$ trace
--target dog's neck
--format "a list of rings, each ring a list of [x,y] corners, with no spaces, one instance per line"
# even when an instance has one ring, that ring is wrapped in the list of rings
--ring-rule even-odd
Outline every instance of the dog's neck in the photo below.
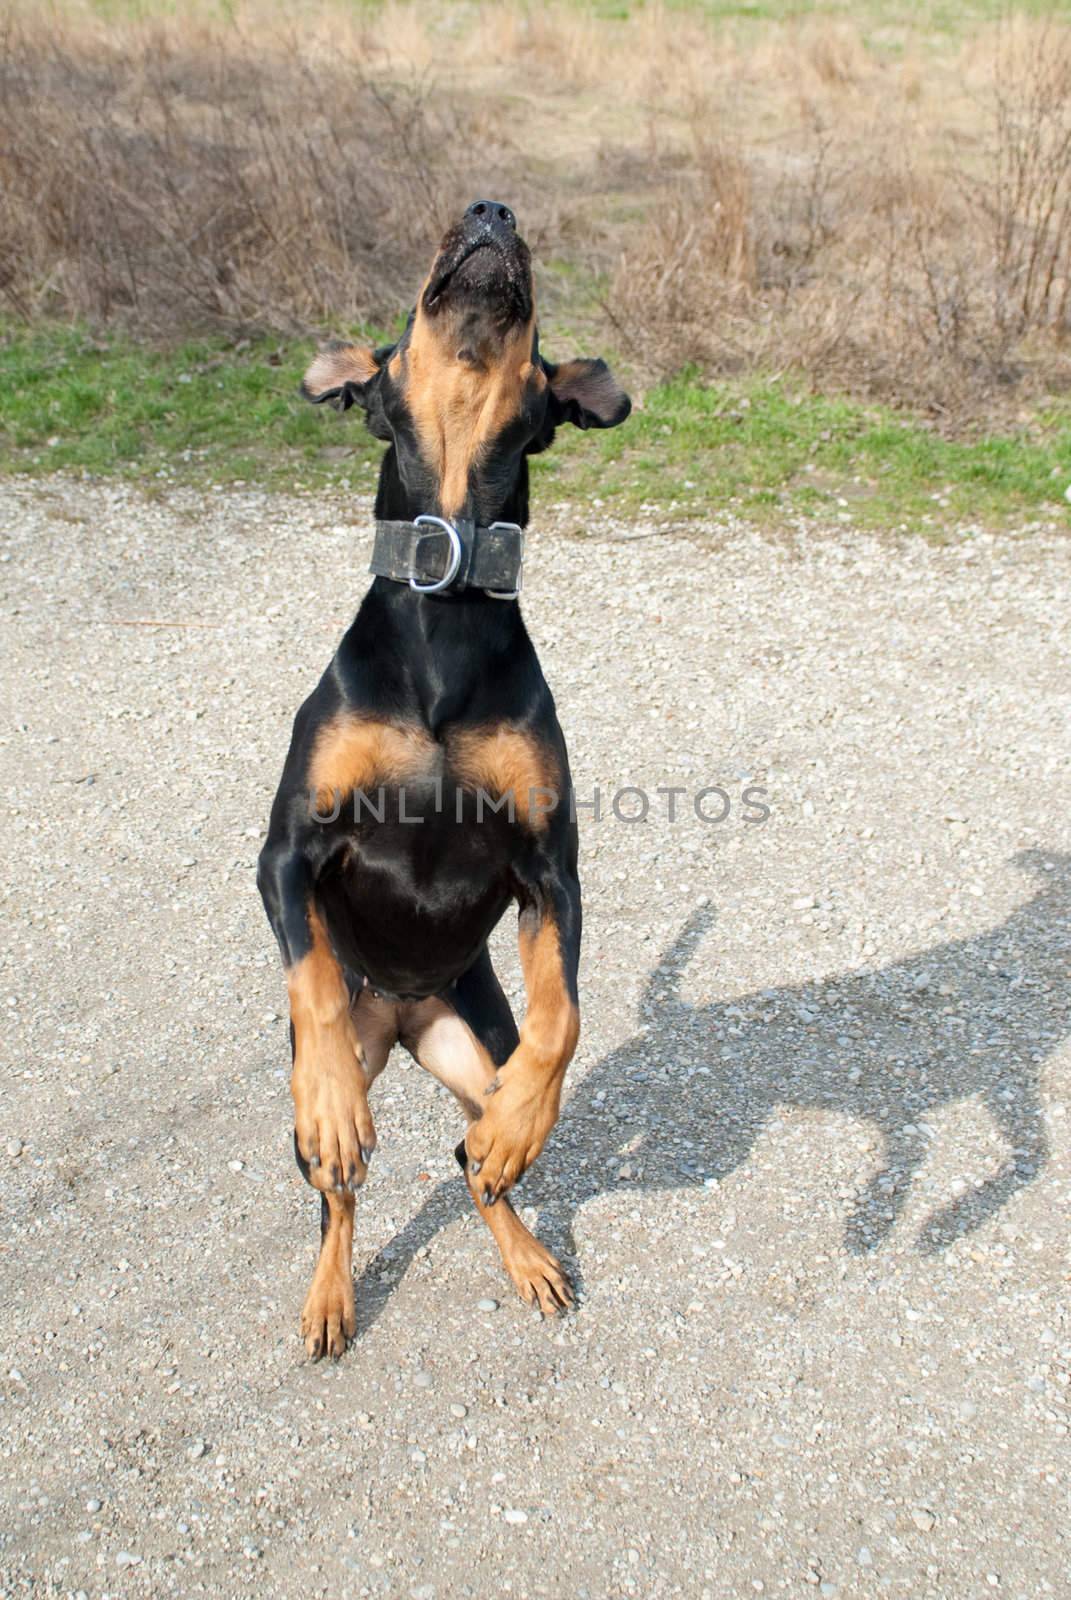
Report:
[[[382,520],[410,520],[422,514],[443,515],[437,477],[412,443],[402,441],[391,444],[382,460],[375,504],[375,517]],[[453,514],[485,526],[495,521],[511,522],[525,528],[529,518],[528,465],[524,454],[498,461],[483,462],[473,473],[465,503]]]
[[[455,594],[425,595],[384,577],[375,577],[357,620],[363,637],[377,640],[380,687],[390,702],[407,705],[433,735],[448,722],[493,720],[499,713],[505,679],[517,679],[519,704],[534,693],[543,679],[516,600],[499,601],[474,588]],[[415,440],[403,437],[391,443],[382,461],[374,511],[379,520],[411,520],[422,514],[442,515],[436,476],[422,458]],[[500,465],[482,463],[474,474],[462,515],[484,526],[499,519],[525,526],[529,516],[527,459],[522,453]]]
[[[503,699],[511,699],[507,686],[514,681],[526,687],[512,698],[523,705],[540,681],[537,663],[517,601],[500,602],[473,588],[454,595],[424,595],[388,578],[376,577],[366,595],[354,627],[358,636],[375,642],[377,689],[386,711],[405,707],[406,715],[422,724],[434,737],[445,724],[493,722],[500,714]]]

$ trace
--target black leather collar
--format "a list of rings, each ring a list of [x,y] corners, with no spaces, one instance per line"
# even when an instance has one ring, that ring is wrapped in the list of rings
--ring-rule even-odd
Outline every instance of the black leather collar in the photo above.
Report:
[[[501,522],[482,527],[467,519],[448,520],[430,516],[423,521],[377,520],[370,570],[373,574],[431,592],[449,593],[478,588],[496,598],[513,599],[521,588],[524,536],[518,525]],[[444,583],[456,558],[456,573]],[[451,528],[458,538],[456,547],[450,533]]]

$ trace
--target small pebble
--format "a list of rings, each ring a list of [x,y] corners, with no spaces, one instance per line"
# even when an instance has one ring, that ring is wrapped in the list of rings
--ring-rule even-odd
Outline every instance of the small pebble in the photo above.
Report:
[[[488,1297],[480,1299],[477,1303],[477,1310],[483,1312],[491,1312],[496,1311],[499,1307],[499,1302],[495,1299]]]

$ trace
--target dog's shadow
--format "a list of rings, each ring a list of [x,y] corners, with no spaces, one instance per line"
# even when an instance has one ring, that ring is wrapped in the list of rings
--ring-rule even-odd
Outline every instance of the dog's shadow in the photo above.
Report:
[[[931,1214],[918,1234],[918,1248],[930,1254],[981,1225],[1036,1176],[1048,1156],[1038,1079],[1045,1059],[1071,1031],[1067,994],[1071,912],[1071,857],[1026,851],[1015,862],[1035,875],[1034,896],[989,932],[940,945],[874,972],[850,973],[813,983],[766,989],[729,1001],[693,1006],[681,997],[681,981],[717,915],[712,907],[694,910],[648,980],[641,1003],[641,1031],[595,1064],[567,1101],[546,1152],[524,1182],[519,1198],[540,1207],[540,1235],[576,1266],[573,1220],[586,1202],[607,1191],[670,1191],[723,1179],[744,1161],[777,1107],[802,1107],[862,1119],[883,1136],[883,1159],[846,1219],[846,1244],[856,1254],[874,1249],[890,1234],[928,1147],[927,1118],[953,1102],[975,1097],[988,1109],[1008,1149],[1002,1169]],[[447,1223],[472,1210],[463,1183],[442,1183],[406,1227],[366,1266],[358,1286],[358,1322],[371,1325],[412,1255]]]

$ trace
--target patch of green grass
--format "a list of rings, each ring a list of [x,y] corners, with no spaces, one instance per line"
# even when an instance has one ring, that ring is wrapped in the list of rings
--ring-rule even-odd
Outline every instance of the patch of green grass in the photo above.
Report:
[[[312,347],[307,343],[191,341],[165,351],[149,349],[121,336],[94,338],[76,328],[41,325],[29,331],[7,328],[0,337],[0,470],[34,473],[65,470],[148,478],[229,482],[240,480],[284,489],[349,476],[373,483],[381,447],[359,426],[341,426],[333,413],[327,421],[298,396],[298,385]]]
[[[1040,414],[1018,433],[959,442],[940,437],[921,421],[851,401],[815,396],[777,380],[708,384],[690,370],[648,391],[625,426],[611,432],[560,430],[553,451],[532,460],[535,499],[596,500],[625,514],[698,520],[730,507],[769,524],[800,513],[865,527],[939,529],[959,522],[1002,526],[1027,517],[1067,512],[1064,491],[1071,482],[1071,408],[1059,406]],[[248,483],[285,491],[345,483],[371,491],[383,447],[368,435],[355,412],[342,417],[308,406],[296,392],[312,343],[193,341],[162,352],[119,336],[98,339],[77,328],[0,329],[0,471],[39,474],[57,470],[124,476],[142,481]]]
[[[708,384],[690,370],[648,392],[641,407],[621,429],[564,438],[551,455],[532,463],[552,492],[573,499],[598,498],[625,512],[699,519],[731,506],[767,523],[799,512],[868,527],[939,528],[967,522],[1002,526],[1024,517],[1068,512],[1064,492],[1071,480],[1071,408],[1052,409],[1017,434],[966,440],[946,440],[920,420],[844,399],[814,396],[779,380]]]

